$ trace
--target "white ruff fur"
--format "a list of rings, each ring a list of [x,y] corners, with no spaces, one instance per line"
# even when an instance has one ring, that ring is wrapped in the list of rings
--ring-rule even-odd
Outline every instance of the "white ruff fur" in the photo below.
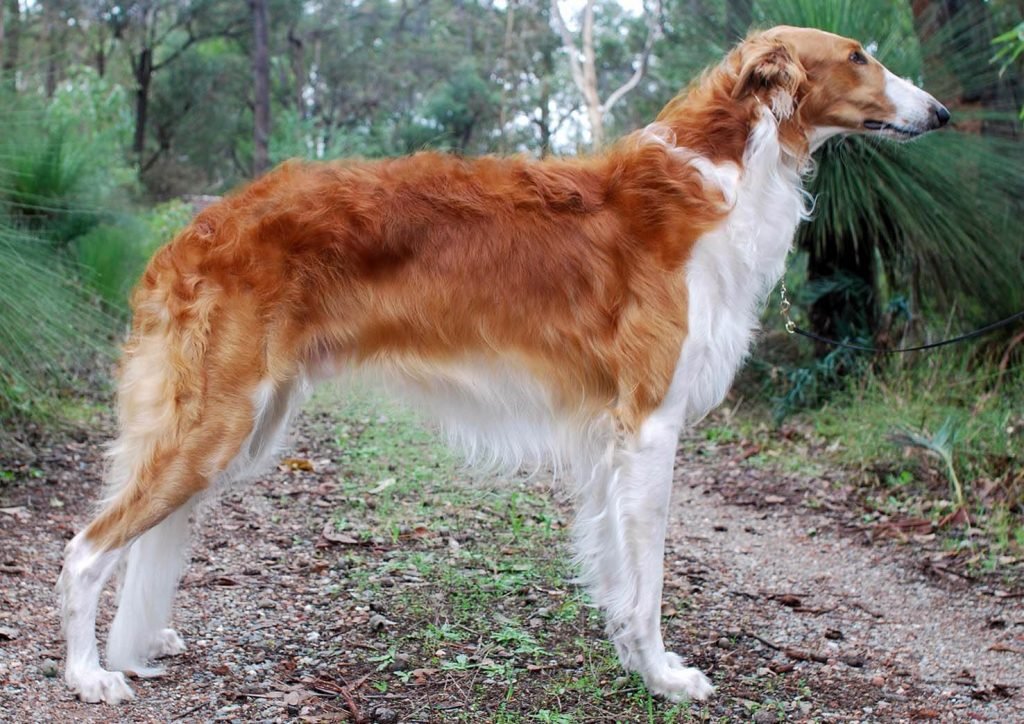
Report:
[[[731,210],[722,225],[699,240],[685,271],[688,289],[689,328],[666,399],[633,436],[617,434],[610,413],[559,412],[548,387],[510,359],[498,363],[473,360],[441,366],[409,361],[370,365],[366,372],[403,396],[420,403],[443,424],[451,440],[479,465],[508,469],[550,461],[574,478],[578,512],[574,535],[582,580],[607,618],[607,628],[625,668],[639,672],[652,692],[674,700],[706,697],[714,690],[705,676],[665,650],[660,627],[663,550],[677,441],[682,426],[696,423],[722,400],[750,344],[764,298],[780,277],[795,228],[807,210],[797,167],[779,144],[776,119],[766,108],[749,137],[742,169],[730,164],[717,166],[687,149],[676,148],[666,129],[652,124],[645,135],[683,157],[701,173],[707,186],[720,190]],[[108,666],[145,676],[161,672],[146,661],[183,650],[184,643],[168,625],[174,593],[187,553],[190,506],[185,506],[127,547],[97,556],[79,536],[69,543],[65,568],[58,585],[63,597],[68,651],[67,682],[84,700],[116,702],[133,696],[122,675],[100,668],[94,631],[97,598],[105,582],[127,553],[117,612],[108,644]],[[271,456],[290,416],[306,392],[306,381],[282,388],[267,380],[254,394],[254,430],[226,471],[215,477],[217,487],[251,475]],[[111,496],[133,478],[142,456],[152,450],[166,410],[162,390],[154,388],[149,398],[157,420],[126,429],[112,450]],[[307,371],[310,379],[338,371],[311,363]],[[131,383],[149,384],[147,380],[133,380],[131,363],[125,373]],[[159,350],[144,350],[149,365]]]

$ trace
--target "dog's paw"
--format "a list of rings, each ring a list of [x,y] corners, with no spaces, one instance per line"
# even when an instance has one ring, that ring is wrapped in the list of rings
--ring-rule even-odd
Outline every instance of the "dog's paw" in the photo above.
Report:
[[[666,653],[661,665],[650,671],[641,673],[649,691],[672,702],[691,700],[701,701],[707,699],[714,691],[714,687],[706,676],[697,669],[684,666],[679,656],[673,653]]]
[[[161,630],[154,636],[148,652],[149,658],[154,659],[178,655],[186,650],[186,646],[184,641],[180,635],[173,629],[167,628]]]
[[[98,668],[90,671],[70,671],[65,674],[65,680],[71,690],[76,693],[79,699],[84,702],[95,703],[104,702],[110,704],[117,704],[134,698],[134,693],[127,683],[123,673],[106,671]]]

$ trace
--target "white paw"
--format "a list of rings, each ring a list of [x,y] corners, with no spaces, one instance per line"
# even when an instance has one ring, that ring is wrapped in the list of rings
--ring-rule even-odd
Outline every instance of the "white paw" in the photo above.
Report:
[[[660,665],[641,673],[648,690],[653,694],[663,697],[672,702],[680,702],[686,700],[706,700],[714,691],[714,687],[706,676],[697,669],[684,666],[679,656],[673,653],[666,653]]]
[[[85,672],[68,671],[65,675],[66,682],[71,689],[83,702],[94,703],[104,702],[110,704],[117,704],[134,698],[134,693],[127,683],[123,673],[106,671],[99,668]]]
[[[177,655],[185,651],[186,647],[185,643],[179,634],[174,629],[166,628],[158,632],[154,637],[149,649],[148,656],[153,659]]]

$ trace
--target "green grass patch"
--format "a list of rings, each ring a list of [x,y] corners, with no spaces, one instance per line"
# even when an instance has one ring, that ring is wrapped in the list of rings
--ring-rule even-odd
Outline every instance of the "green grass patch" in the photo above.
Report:
[[[910,361],[898,360],[881,369],[867,370],[818,410],[800,414],[797,423],[808,426],[827,443],[825,458],[861,472],[876,488],[874,495],[878,508],[888,513],[907,512],[940,521],[961,509],[969,515],[972,538],[983,551],[998,552],[996,560],[1012,552],[1024,556],[1019,540],[1024,540],[1024,372],[1018,366],[1001,369],[997,363],[979,363],[969,352],[947,351]],[[953,536],[964,530],[953,526]]]
[[[377,635],[378,652],[365,659],[374,667],[369,686],[393,696],[419,697],[426,687],[457,692],[466,699],[459,711],[444,715],[450,721],[555,722],[591,721],[597,708],[621,721],[684,722],[688,705],[669,705],[651,698],[636,677],[624,678],[611,644],[605,640],[602,619],[572,582],[565,507],[538,480],[470,480],[434,432],[410,412],[371,396],[353,395],[339,404],[328,396],[313,402],[313,414],[327,402],[340,421],[335,425],[336,455],[347,505],[333,514],[334,526],[366,544],[353,547],[346,567],[348,582],[339,594],[382,605],[391,624]]]

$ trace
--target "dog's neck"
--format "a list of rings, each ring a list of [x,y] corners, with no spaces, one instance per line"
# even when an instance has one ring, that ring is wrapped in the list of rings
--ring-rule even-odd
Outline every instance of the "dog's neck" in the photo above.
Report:
[[[688,89],[669,102],[654,122],[671,130],[676,145],[686,148],[717,164],[729,162],[741,165],[752,133],[764,113],[770,113],[777,119],[779,140],[783,153],[783,162],[800,171],[807,167],[810,151],[809,129],[802,123],[798,98],[773,96],[761,98],[756,95],[738,99],[732,97],[737,81],[734,65],[727,60],[704,75]]]

